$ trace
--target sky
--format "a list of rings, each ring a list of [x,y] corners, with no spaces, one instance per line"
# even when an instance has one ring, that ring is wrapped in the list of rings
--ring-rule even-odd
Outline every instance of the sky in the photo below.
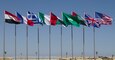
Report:
[[[69,14],[73,11],[74,11],[81,16],[85,17],[84,16],[84,12],[94,17],[94,13],[95,11],[99,12],[104,13],[112,17],[113,20],[112,25],[103,25],[99,28],[94,29],[96,30],[95,38],[96,36],[96,51],[98,52],[98,56],[110,56],[115,55],[115,34],[115,24],[114,19],[115,13],[114,15],[115,8],[113,7],[115,3],[115,1],[113,0],[1,0],[0,3],[0,41],[0,55],[2,58],[3,54],[3,34],[4,28],[3,30],[4,18],[4,10],[6,10],[14,14],[16,13],[14,12],[18,12],[23,15],[26,16],[26,12],[29,11],[34,12],[32,13],[38,14],[38,12],[41,12],[45,14],[50,14],[48,13],[53,12],[55,15],[60,17],[61,19],[62,17],[62,12],[68,13]],[[36,56],[37,48],[37,30],[38,26],[39,26],[40,32],[39,30],[40,34],[40,55],[42,57],[47,57],[49,52],[48,46],[49,40],[49,26],[46,25],[42,26],[40,25],[36,25],[32,27],[30,25],[28,28],[28,48],[29,56]],[[17,35],[16,37],[17,41],[17,56],[26,56],[26,25],[24,24],[19,24],[21,25],[17,25],[17,31],[16,29]],[[15,49],[14,43],[15,39],[14,25],[12,24],[8,24],[6,23],[5,37],[6,41],[6,49],[7,53],[6,56],[10,57],[14,57],[14,47]],[[54,56],[60,56],[60,26],[58,25],[56,26],[51,26],[51,55]],[[81,56],[81,55],[83,48],[83,38],[82,25],[79,27],[74,27],[73,30],[74,34],[73,35],[73,41],[74,41],[73,45],[74,49],[73,47],[74,56]],[[65,56],[67,51],[69,57],[70,55],[71,57],[71,30],[69,25],[67,28],[63,27],[62,36],[62,44],[63,49],[62,53],[64,57]],[[93,28],[91,27],[85,27],[85,55],[88,56],[93,56]]]

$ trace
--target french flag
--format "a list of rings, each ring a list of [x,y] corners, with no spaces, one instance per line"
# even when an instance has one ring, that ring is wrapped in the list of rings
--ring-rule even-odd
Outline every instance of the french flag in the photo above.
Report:
[[[17,11],[17,16],[22,22],[23,23],[24,23],[30,26],[34,26],[34,22],[31,20],[30,20],[24,16],[20,15]]]

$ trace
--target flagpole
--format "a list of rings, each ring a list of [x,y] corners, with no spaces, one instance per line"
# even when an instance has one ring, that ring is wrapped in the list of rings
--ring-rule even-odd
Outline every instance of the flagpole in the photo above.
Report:
[[[6,55],[5,46],[5,20],[4,23],[4,33],[3,44],[3,60],[5,60],[5,53]]]
[[[96,56],[95,45],[95,27],[93,25],[93,38],[94,42],[93,40],[94,46],[94,60],[96,60]],[[95,14],[94,12],[94,16],[95,18]]]
[[[49,26],[49,60],[51,60],[51,26]]]
[[[17,54],[16,51],[17,53],[16,46],[16,23],[15,26],[15,60],[16,60],[17,56]]]
[[[72,53],[71,51],[72,56],[72,60],[73,60],[73,26],[71,24],[71,47]]]
[[[85,27],[83,25],[83,60],[85,60]]]
[[[39,60],[39,25],[38,27],[38,60]]]
[[[61,27],[60,26],[61,31],[61,35],[60,42],[60,50],[61,48],[60,52],[61,56],[61,60],[62,60],[62,25],[60,25]]]
[[[93,44],[94,48],[94,60],[96,60],[95,55],[95,27],[93,27],[93,42],[94,46]]]
[[[26,25],[26,56],[27,60],[28,60],[28,25]]]

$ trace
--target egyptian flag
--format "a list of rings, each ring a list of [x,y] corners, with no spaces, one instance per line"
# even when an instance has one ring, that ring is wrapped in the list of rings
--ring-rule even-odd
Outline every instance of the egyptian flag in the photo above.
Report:
[[[11,13],[7,11],[4,11],[5,19],[6,24],[7,23],[14,24],[20,24],[20,19],[18,17]]]

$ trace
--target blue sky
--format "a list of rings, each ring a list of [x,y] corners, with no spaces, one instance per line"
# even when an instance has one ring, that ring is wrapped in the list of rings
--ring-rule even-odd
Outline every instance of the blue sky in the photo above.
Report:
[[[37,14],[39,13],[37,12],[42,12],[45,14],[49,14],[50,12],[54,12],[53,13],[61,18],[62,18],[61,12],[71,13],[73,11],[77,12],[79,15],[84,16],[84,11],[92,16],[94,16],[93,15],[95,11],[104,13],[112,17],[113,19],[113,24],[111,25],[105,26],[101,26],[101,28],[96,28],[96,51],[98,51],[98,55],[101,56],[111,56],[112,54],[115,55],[115,36],[115,28],[114,19],[115,13],[114,15],[115,8],[113,7],[115,3],[115,1],[113,0],[4,0],[0,1],[0,29],[1,27],[0,32],[1,32],[0,37],[0,56],[2,56],[3,52],[3,30],[4,16],[3,11],[6,10],[11,12],[12,13],[18,12],[23,15],[26,16],[26,12],[29,11],[33,12]],[[37,27],[39,26],[40,28],[40,56],[48,56],[48,27],[47,25],[41,26],[40,25],[36,25],[33,27],[29,27],[29,56],[35,56],[35,52],[37,51]],[[21,52],[24,57],[26,54],[26,48],[25,50],[26,44],[26,25],[22,24],[17,26],[17,55],[20,56]],[[60,56],[60,26],[52,26],[51,37],[51,47],[52,53],[51,51],[52,56]],[[7,55],[5,56],[14,56],[14,25],[12,24],[6,24],[6,47]],[[76,27],[74,27],[74,56],[81,56],[82,48],[82,26],[78,28]],[[85,39],[86,43],[85,44],[85,48],[86,56],[93,56],[93,34],[92,27],[85,27],[85,31],[86,31],[85,35]],[[65,56],[65,53],[68,52],[68,55],[71,55],[71,34],[70,26],[69,26],[66,28],[63,27],[63,56]]]

